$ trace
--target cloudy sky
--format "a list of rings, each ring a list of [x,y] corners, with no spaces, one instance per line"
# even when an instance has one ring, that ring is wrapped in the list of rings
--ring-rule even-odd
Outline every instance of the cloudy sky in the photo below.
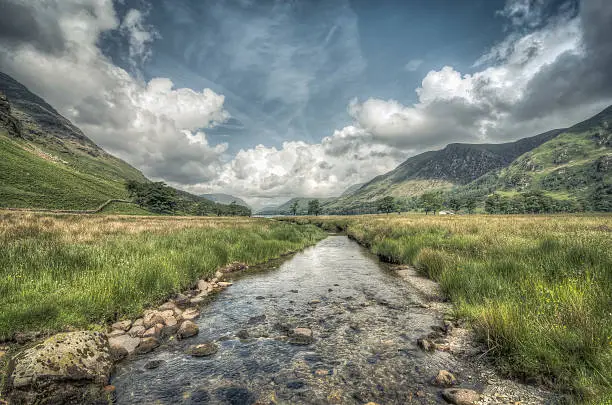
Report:
[[[256,206],[283,201],[294,196],[328,196],[340,194],[345,188],[390,170],[409,156],[453,142],[504,142],[573,124],[612,104],[612,0],[595,0],[239,0],[0,0],[0,68],[39,94],[101,146],[141,169],[148,176],[193,192],[224,192],[240,196]]]

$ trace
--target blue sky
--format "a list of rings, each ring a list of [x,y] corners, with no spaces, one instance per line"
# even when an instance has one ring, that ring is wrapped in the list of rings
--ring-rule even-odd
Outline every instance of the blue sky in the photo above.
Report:
[[[379,0],[48,0],[44,3],[4,0],[0,23],[0,69],[25,84],[83,130],[96,143],[142,170],[147,176],[196,193],[223,192],[236,195],[256,206],[280,202],[296,196],[327,197],[393,169],[408,157],[455,142],[506,142],[571,125],[593,115],[612,103],[612,0]]]
[[[260,144],[279,147],[284,140],[318,141],[351,122],[346,110],[351,98],[367,99],[371,97],[397,100],[404,104],[415,103],[415,90],[427,72],[450,64],[463,72],[470,72],[473,64],[485,51],[504,36],[504,18],[495,12],[504,8],[504,0],[483,0],[461,1],[433,0],[372,2],[368,0],[277,2],[162,0],[148,3],[146,20],[159,35],[152,45],[152,58],[141,68],[145,78],[168,77],[179,87],[198,89],[208,87],[226,97],[226,108],[234,119],[207,132],[211,143],[229,142],[229,153]],[[109,36],[105,45],[108,55],[129,70],[130,59],[123,43]],[[127,1],[117,9],[120,13],[142,5],[142,1]]]

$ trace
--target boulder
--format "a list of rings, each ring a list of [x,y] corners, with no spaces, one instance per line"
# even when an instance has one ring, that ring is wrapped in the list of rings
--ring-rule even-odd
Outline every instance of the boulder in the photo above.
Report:
[[[207,281],[203,280],[199,280],[197,284],[198,291],[199,290],[204,292],[208,291],[209,285],[209,284]]]
[[[160,344],[157,338],[153,337],[148,337],[141,339],[140,343],[136,348],[135,353],[138,354],[143,354],[148,353],[157,348]]]
[[[189,297],[183,294],[177,294],[177,295],[174,300],[175,305],[180,308],[182,309],[188,307],[190,303],[189,301]]]
[[[426,339],[418,339],[417,341],[417,345],[422,349],[425,351],[432,352],[430,351],[435,351],[436,347],[434,343]]]
[[[151,311],[145,315],[143,325],[147,330],[157,324],[163,324],[164,320],[160,313],[156,311]]]
[[[314,341],[313,337],[313,333],[311,329],[302,327],[298,327],[292,331],[290,336],[289,343],[293,344],[302,345],[308,345]]]
[[[120,336],[114,337],[109,339],[109,343],[110,347],[122,347],[130,354],[134,353],[135,349],[140,342],[140,337],[132,337],[126,334]]]
[[[159,313],[160,316],[165,320],[166,318],[173,317],[174,315],[174,310],[172,309],[168,310],[165,310]]]
[[[230,282],[225,282],[221,281],[217,283],[218,286],[222,288],[226,288],[234,284]]]
[[[139,318],[135,320],[132,325],[132,328],[136,326],[144,326],[144,320],[143,318]]]
[[[134,337],[142,337],[146,330],[143,325],[135,325],[137,326],[132,326],[128,332],[127,332],[129,336]]]
[[[198,310],[195,308],[187,308],[181,315],[181,319],[184,320],[188,320],[192,321],[192,320],[197,318],[200,314]]]
[[[211,342],[206,342],[201,344],[190,346],[187,353],[195,357],[204,357],[209,356],[214,354],[218,351],[218,347],[215,343]]]
[[[142,335],[143,338],[155,337],[155,338],[159,337],[161,333],[164,326],[164,324],[162,323],[158,323],[145,331]]]
[[[246,264],[238,262],[233,262],[220,269],[219,273],[223,274],[224,273],[231,273],[241,271],[248,269],[248,267]]]
[[[112,359],[116,362],[121,360],[127,357],[129,353],[125,347],[117,345],[114,345],[110,346],[110,352]]]
[[[199,330],[198,326],[193,322],[189,320],[184,320],[186,321],[183,321],[177,333],[178,339],[182,339],[194,336],[198,334]]]
[[[117,322],[111,325],[113,326],[110,326],[114,329],[121,330],[125,332],[129,330],[132,325],[132,321],[130,320],[126,320],[118,322]]]
[[[177,331],[179,327],[179,326],[178,322],[174,316],[170,316],[170,317],[165,318],[165,324],[162,328],[161,331],[161,335],[164,336],[170,336],[174,335]]]
[[[160,311],[173,310],[177,307],[176,306],[174,302],[173,302],[170,301],[163,304],[158,308]]]
[[[442,390],[442,395],[445,400],[452,404],[459,405],[474,405],[480,398],[480,394],[474,390],[459,388],[453,388],[449,389]]]
[[[457,380],[453,374],[446,370],[440,370],[436,376],[434,378],[432,382],[435,385],[445,387],[449,387],[453,385],[457,384]]]
[[[106,335],[110,338],[123,335],[125,334],[125,331],[121,329],[114,329],[109,333]]]
[[[20,353],[11,361],[10,368],[9,384],[12,389],[9,394],[8,399],[10,404],[67,404],[88,403],[107,399],[103,387],[108,383],[113,363],[107,338],[102,333],[86,331],[55,334],[41,343]]]

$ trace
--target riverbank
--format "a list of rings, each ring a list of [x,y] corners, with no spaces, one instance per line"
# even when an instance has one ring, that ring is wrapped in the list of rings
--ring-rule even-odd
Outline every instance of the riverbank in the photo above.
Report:
[[[327,230],[341,230],[387,262],[413,265],[423,274],[438,282],[444,294],[453,302],[455,315],[470,322],[478,338],[487,345],[489,357],[501,373],[524,381],[543,384],[582,402],[605,403],[610,400],[612,368],[612,245],[611,239],[612,216],[455,216],[451,217],[376,215],[377,216],[288,218],[300,224],[315,224]]]
[[[137,318],[146,308],[156,306],[173,294],[185,291],[199,279],[212,277],[217,269],[231,262],[242,262],[250,265],[260,263],[303,248],[325,237],[325,233],[313,226],[308,227],[252,218],[94,216],[0,211],[0,342],[51,334],[55,332],[79,329],[104,330],[107,325],[123,318]]]

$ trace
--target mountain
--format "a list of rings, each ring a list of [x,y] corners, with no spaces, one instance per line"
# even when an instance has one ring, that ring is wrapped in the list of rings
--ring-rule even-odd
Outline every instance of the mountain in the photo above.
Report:
[[[326,204],[335,200],[333,197],[329,198],[305,198],[299,197],[297,198],[293,198],[282,204],[276,207],[272,206],[268,206],[261,209],[256,214],[263,215],[287,215],[291,214],[291,207],[296,200],[298,204],[297,214],[306,214],[308,210],[308,203],[313,200],[319,200],[322,206]]]
[[[350,195],[354,193],[362,187],[365,183],[358,183],[350,186],[346,189],[344,191],[340,196],[341,197],[345,197]]]
[[[128,197],[123,183],[128,180],[147,181],[142,173],[125,162],[107,153],[88,138],[76,127],[42,99],[31,92],[24,86],[6,74],[0,73],[0,131],[0,207],[18,207],[64,209],[93,209],[109,199],[123,199]]]
[[[507,196],[522,192],[538,191],[559,200],[570,200],[582,205],[586,209],[599,209],[592,206],[592,198],[606,198],[612,206],[612,105],[600,113],[565,130],[554,138],[523,154],[506,167],[488,174],[467,185],[456,190],[457,193],[466,193],[478,196],[486,195],[496,191]]]
[[[103,150],[45,101],[8,75],[0,72],[0,207],[82,210],[94,209],[111,199],[129,199],[124,184],[128,181],[151,184],[140,171]],[[178,213],[217,215],[245,215],[248,210],[232,208],[180,190],[174,190]],[[116,209],[120,204],[115,204],[112,209]],[[131,206],[130,211],[139,211]]]
[[[223,204],[230,204],[234,202],[239,205],[250,208],[248,204],[243,200],[238,197],[233,196],[228,194],[218,193],[214,193],[210,194],[205,194],[199,195],[202,197],[211,201]]]
[[[510,143],[494,144],[469,144],[453,143],[438,151],[429,151],[410,158],[391,171],[373,179],[352,193],[324,203],[323,208],[326,213],[374,212],[379,198],[390,195],[405,201],[432,190],[446,192],[448,196],[475,198],[482,202],[486,196],[494,192],[510,195],[528,191],[542,192],[550,198],[578,202],[585,208],[589,210],[589,200],[612,201],[612,106],[593,117],[569,128],[558,129]]]

